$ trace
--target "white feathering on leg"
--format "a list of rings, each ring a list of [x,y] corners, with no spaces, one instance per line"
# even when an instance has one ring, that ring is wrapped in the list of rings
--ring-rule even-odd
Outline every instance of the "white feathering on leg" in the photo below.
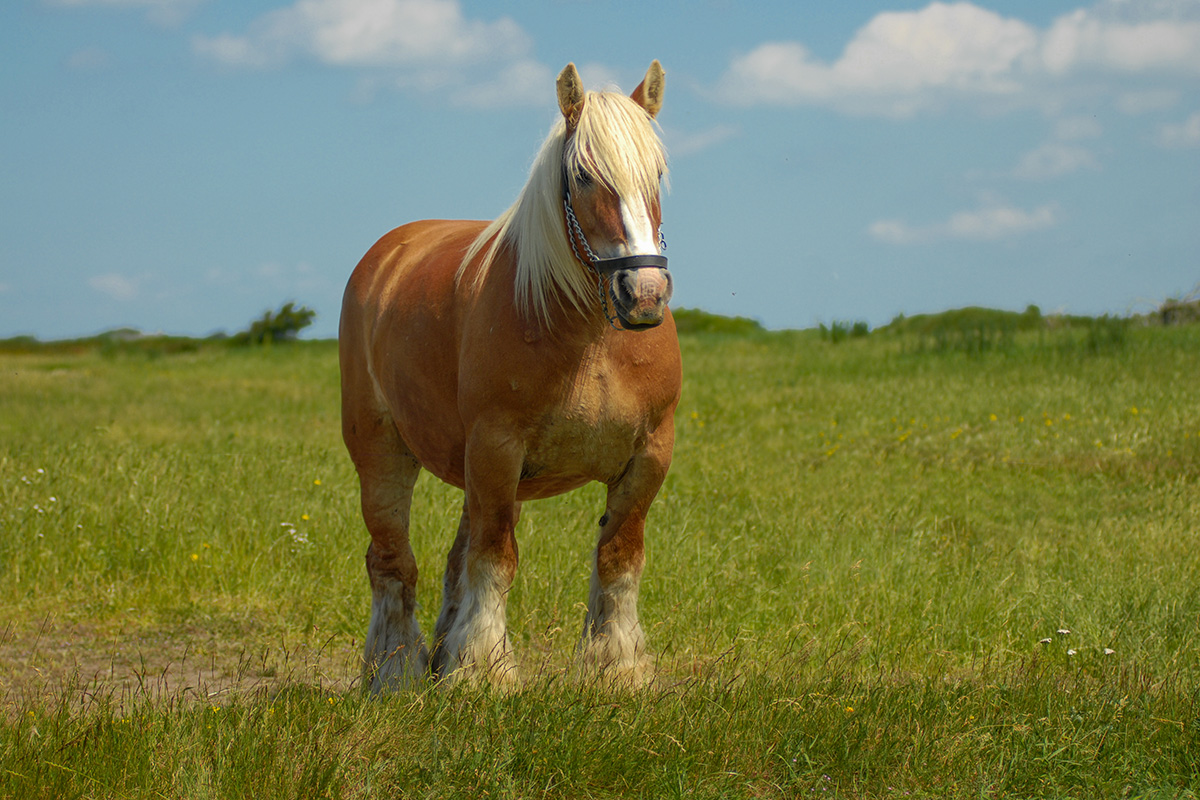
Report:
[[[452,680],[488,678],[499,683],[514,682],[516,675],[506,628],[506,613],[507,591],[499,570],[493,564],[476,564],[475,570],[465,568],[461,574],[462,588],[461,599],[456,617],[442,644],[446,651],[445,678]],[[468,576],[474,571],[478,578],[472,582]]]
[[[618,682],[640,685],[642,678],[642,658],[644,651],[644,635],[638,619],[637,606],[639,587],[639,577],[633,573],[625,573],[605,587],[601,586],[598,571],[594,568],[591,576],[587,616],[580,648],[586,665],[598,668]]]
[[[379,580],[379,588],[373,590],[371,616],[365,642],[363,676],[373,694],[409,687],[425,678],[428,659],[428,652],[413,610],[406,611],[402,600],[403,584],[398,580],[384,578]]]

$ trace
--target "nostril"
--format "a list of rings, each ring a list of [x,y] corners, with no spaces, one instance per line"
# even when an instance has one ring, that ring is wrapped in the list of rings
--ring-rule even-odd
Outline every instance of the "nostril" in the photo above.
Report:
[[[626,304],[633,304],[636,298],[638,277],[636,270],[629,270],[617,273],[616,288],[617,296],[620,301]]]

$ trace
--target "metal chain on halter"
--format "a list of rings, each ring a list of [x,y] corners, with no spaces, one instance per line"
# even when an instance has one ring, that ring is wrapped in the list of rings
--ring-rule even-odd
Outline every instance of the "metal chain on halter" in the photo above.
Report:
[[[599,298],[601,302],[601,309],[609,325],[615,330],[622,330],[616,323],[617,317],[614,307],[610,312],[610,304],[605,290],[603,273],[597,268],[598,257],[591,248],[585,236],[573,210],[569,186],[564,175],[564,190],[563,197],[564,209],[568,227],[568,237],[575,257],[582,264],[590,268],[597,277],[597,285]],[[576,243],[576,239],[582,243],[586,259],[581,255]]]
[[[611,304],[604,288],[604,276],[598,265],[600,259],[592,249],[584,234],[572,207],[570,190],[568,180],[564,174],[563,205],[568,228],[568,238],[574,255],[580,263],[592,269],[596,276],[599,296],[602,310],[610,326],[617,331],[622,329],[616,324],[617,316],[614,308],[610,313]],[[658,235],[660,251],[664,251],[667,247],[665,236],[660,225]],[[577,238],[582,245],[586,259],[581,255],[576,243]]]
[[[564,208],[570,234],[569,238],[574,254],[579,261],[595,270],[599,257],[595,254],[583,233],[581,227],[573,210],[569,188],[564,188]],[[576,238],[581,242],[587,259],[582,257],[576,245]]]

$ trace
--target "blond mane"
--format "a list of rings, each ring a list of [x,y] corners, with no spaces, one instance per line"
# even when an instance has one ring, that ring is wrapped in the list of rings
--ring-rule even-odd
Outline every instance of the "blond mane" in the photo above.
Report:
[[[588,92],[574,134],[568,139],[566,120],[559,118],[535,158],[526,184],[514,204],[482,231],[467,250],[457,272],[460,280],[471,262],[484,253],[473,283],[480,285],[495,264],[497,253],[506,243],[516,255],[514,282],[517,311],[525,318],[549,323],[552,300],[584,313],[597,294],[595,279],[577,262],[566,234],[563,205],[563,164],[571,178],[585,172],[623,197],[641,196],[649,209],[657,200],[666,169],[665,152],[649,114],[633,100],[618,92]]]

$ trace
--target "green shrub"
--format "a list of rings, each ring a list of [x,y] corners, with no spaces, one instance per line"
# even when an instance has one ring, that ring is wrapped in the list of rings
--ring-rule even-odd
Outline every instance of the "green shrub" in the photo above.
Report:
[[[1200,321],[1200,298],[1196,298],[1196,292],[1189,296],[1182,299],[1171,298],[1163,302],[1157,310],[1158,321],[1165,326],[1169,325],[1192,324]]]
[[[845,321],[833,321],[828,327],[823,322],[819,326],[820,335],[823,340],[836,344],[845,339],[866,337],[870,331],[869,324],[864,321],[849,322]]]
[[[1082,346],[1087,353],[1092,354],[1115,351],[1121,349],[1126,343],[1129,320],[1125,318],[1105,315],[1089,321],[1087,326]]]
[[[761,333],[765,330],[760,323],[752,319],[741,317],[729,317],[711,313],[697,309],[672,309],[672,314],[679,334],[706,333],[715,333],[741,335]]]
[[[294,340],[300,331],[311,324],[317,312],[303,306],[297,308],[293,302],[288,302],[276,313],[267,310],[260,319],[252,323],[249,329],[232,337],[231,343],[238,345],[257,345]]]

